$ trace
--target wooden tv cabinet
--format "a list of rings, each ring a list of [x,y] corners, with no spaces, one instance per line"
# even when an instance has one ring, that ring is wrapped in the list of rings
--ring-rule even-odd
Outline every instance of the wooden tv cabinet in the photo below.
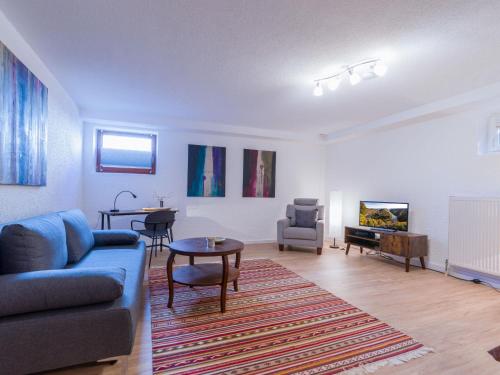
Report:
[[[376,250],[385,253],[403,257],[405,258],[406,272],[409,272],[410,264],[410,259],[414,257],[419,257],[423,270],[425,267],[424,256],[428,256],[428,240],[427,235],[416,234],[412,233],[398,231],[394,232],[390,232],[367,228],[359,227],[350,227],[346,226],[345,231],[346,255],[348,255],[351,245],[359,246],[361,254],[364,248]]]

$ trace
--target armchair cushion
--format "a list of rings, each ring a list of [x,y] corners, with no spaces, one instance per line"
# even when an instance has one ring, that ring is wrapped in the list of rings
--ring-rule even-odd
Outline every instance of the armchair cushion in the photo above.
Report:
[[[93,233],[94,239],[94,243],[96,247],[101,246],[111,246],[130,245],[134,245],[139,239],[139,235],[136,231],[130,230],[95,230],[91,233]]]
[[[294,201],[294,205],[309,206],[316,206],[318,202],[318,199],[312,198],[295,198]]]
[[[290,223],[291,227],[296,225],[296,221],[295,212],[297,209],[304,210],[317,210],[318,214],[317,215],[317,220],[323,220],[324,218],[324,206],[322,205],[318,206],[312,205],[294,205],[289,204],[287,207],[286,212],[286,216],[290,219]]]
[[[317,206],[318,211],[318,215],[317,219],[319,220],[323,220],[325,219],[324,216],[324,206],[322,205],[318,205],[320,206]]]
[[[61,218],[57,213],[22,220],[12,223],[3,226],[0,236],[0,274],[27,272],[34,271],[63,268],[67,263],[68,255],[67,251],[65,227]]]
[[[289,219],[291,227],[296,225],[295,220],[295,209],[296,209],[294,205],[288,204],[286,210],[286,217]]]
[[[99,268],[86,268],[39,271],[5,275],[0,276],[0,317],[4,316],[41,311],[100,303],[114,300],[122,296],[125,279],[125,270],[121,268]]]
[[[296,225],[297,227],[306,228],[315,228],[316,224],[318,211],[316,210],[308,210],[296,209],[295,212],[295,217]]]
[[[68,251],[68,263],[73,263],[77,262],[89,251],[94,247],[94,238],[88,222],[82,211],[77,209],[59,212],[59,214],[63,221],[66,232],[66,239]]]
[[[315,228],[290,227],[289,227],[284,230],[284,238],[289,239],[311,240],[314,241],[317,239],[317,234]]]

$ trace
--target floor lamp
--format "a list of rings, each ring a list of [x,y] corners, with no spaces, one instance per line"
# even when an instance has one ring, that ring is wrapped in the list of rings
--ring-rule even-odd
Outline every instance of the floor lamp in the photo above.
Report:
[[[333,236],[333,244],[329,246],[332,248],[340,248],[336,243],[336,238],[341,237],[342,233],[342,192],[337,190],[330,192],[329,220],[329,235],[332,239]]]

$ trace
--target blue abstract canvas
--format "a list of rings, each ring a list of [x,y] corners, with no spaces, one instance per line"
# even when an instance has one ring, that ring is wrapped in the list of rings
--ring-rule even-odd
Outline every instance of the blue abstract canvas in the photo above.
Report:
[[[192,197],[225,197],[226,147],[216,147],[201,145],[188,145],[188,177],[187,196]]]
[[[37,186],[46,185],[47,123],[47,115],[48,91],[46,87],[5,45],[0,42],[0,184],[32,185]]]

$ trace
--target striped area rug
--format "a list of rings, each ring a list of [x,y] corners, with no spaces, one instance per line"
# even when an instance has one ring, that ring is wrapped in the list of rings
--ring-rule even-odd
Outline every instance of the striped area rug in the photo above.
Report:
[[[393,328],[310,282],[271,260],[261,259],[242,261],[239,292],[232,292],[232,283],[228,285],[227,313],[222,314],[219,310],[219,299],[220,287],[188,287],[176,285],[173,310],[167,308],[168,290],[167,280],[164,268],[151,269],[149,279],[151,302],[153,363],[153,374],[260,374],[335,374],[339,373],[358,374],[371,373],[381,366],[401,364],[432,351],[405,334]]]

